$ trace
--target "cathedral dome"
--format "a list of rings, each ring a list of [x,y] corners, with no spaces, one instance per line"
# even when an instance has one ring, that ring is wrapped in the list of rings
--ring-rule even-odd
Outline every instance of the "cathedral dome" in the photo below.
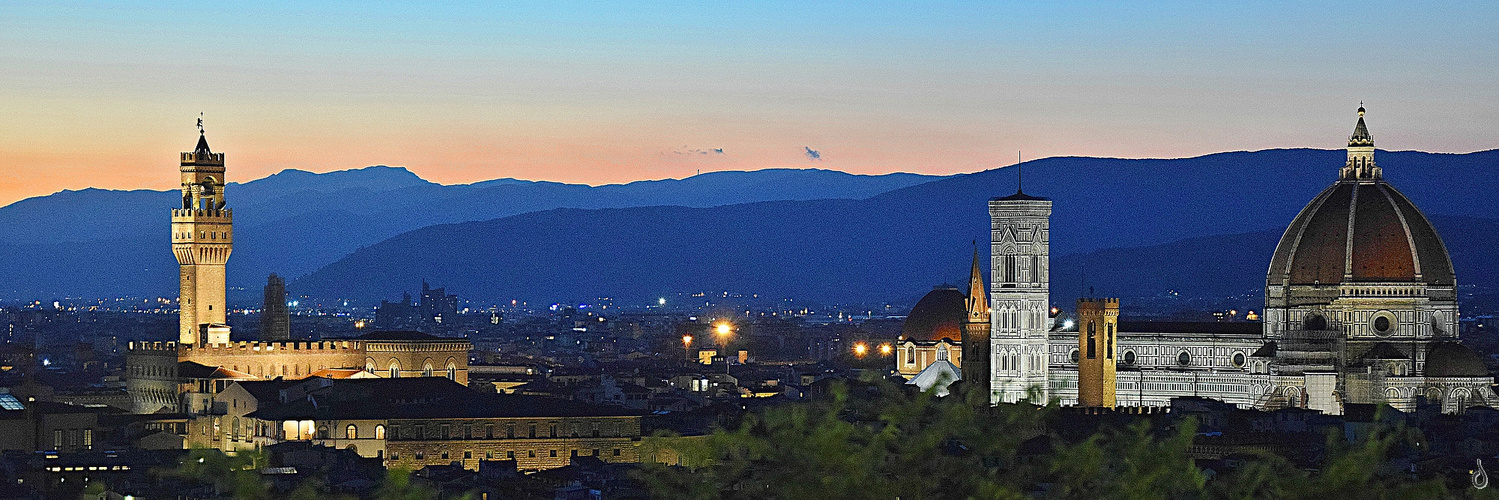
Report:
[[[904,339],[919,341],[936,341],[945,338],[952,340],[961,340],[964,323],[967,319],[966,296],[955,287],[948,285],[939,285],[919,300],[910,312],[902,326],[901,335]]]
[[[1425,376],[1430,377],[1485,377],[1489,375],[1487,368],[1478,354],[1471,349],[1455,342],[1435,342],[1429,347],[1425,360]]]
[[[1267,277],[1268,285],[1335,285],[1346,282],[1381,283],[1422,283],[1435,286],[1454,286],[1453,267],[1443,242],[1430,222],[1404,195],[1382,179],[1382,172],[1373,162],[1374,146],[1361,114],[1349,146],[1349,160],[1336,183],[1324,190],[1304,208],[1287,228],[1274,253]]]

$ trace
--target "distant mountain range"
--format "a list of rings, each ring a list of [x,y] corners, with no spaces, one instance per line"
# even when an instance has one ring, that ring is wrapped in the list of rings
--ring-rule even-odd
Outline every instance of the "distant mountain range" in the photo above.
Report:
[[[647,207],[595,210],[551,210],[486,221],[433,226],[406,233],[358,251],[292,283],[292,290],[315,297],[369,301],[397,295],[425,278],[467,298],[498,302],[512,300],[587,300],[603,296],[637,302],[672,292],[730,290],[823,301],[909,300],[938,283],[964,280],[972,241],[988,241],[987,199],[1015,192],[1017,169],[1004,168],[932,181],[863,199],[764,202],[707,208]],[[1177,292],[1199,296],[1253,295],[1262,285],[1272,249],[1284,227],[1316,193],[1333,182],[1344,151],[1298,149],[1227,153],[1171,161],[1054,157],[1025,163],[1026,192],[1055,200],[1050,232],[1055,293],[1074,296],[1090,285],[1101,294],[1132,295]],[[1495,252],[1488,240],[1499,226],[1499,183],[1490,174],[1499,163],[1499,150],[1459,155],[1383,151],[1378,158],[1388,178],[1434,219],[1446,238],[1462,283],[1494,279]]]
[[[447,187],[424,180],[404,168],[380,166],[321,174],[290,169],[259,180],[226,186],[226,197],[235,211],[236,246],[229,265],[230,285],[248,291],[263,286],[266,274],[274,272],[295,278],[332,262],[359,248],[407,231],[436,224],[489,219],[562,207],[589,208],[670,205],[701,207],[771,200],[856,199],[941,178],[916,174],[856,175],[821,169],[769,169],[751,172],[712,172],[678,180],[639,181],[626,184],[597,186],[503,179]],[[181,202],[176,191],[84,189],[23,200],[0,209],[0,298],[147,296],[176,296],[175,262],[169,252],[169,210]],[[164,169],[162,175],[175,176],[174,169]]]
[[[594,187],[504,179],[463,186],[439,186],[398,168],[376,167],[328,174],[289,171],[227,189],[236,217],[236,248],[230,264],[231,297],[253,304],[268,272],[296,278],[289,287],[294,294],[371,303],[416,288],[424,278],[465,298],[492,301],[590,300],[603,295],[633,301],[680,291],[733,290],[819,301],[910,300],[942,281],[964,280],[972,242],[988,240],[987,199],[1015,192],[1017,169],[1010,167],[944,178],[911,175],[857,176],[817,169],[712,173],[686,179]],[[1346,153],[1341,150],[1287,149],[1225,153],[1182,159],[1049,158],[1024,163],[1025,192],[1055,200],[1051,231],[1054,290],[1091,285],[1101,293],[1168,289],[1207,296],[1246,293],[1260,286],[1275,238],[1307,201],[1333,181]],[[27,200],[0,209],[0,298],[176,296],[176,271],[167,243],[166,210],[176,204],[176,192],[83,190]],[[1471,246],[1459,241],[1478,233],[1488,238],[1499,210],[1498,150],[1464,154],[1379,152],[1386,176],[1428,214],[1471,218],[1434,217],[1457,263],[1460,282],[1494,274],[1494,251],[1480,238]]]

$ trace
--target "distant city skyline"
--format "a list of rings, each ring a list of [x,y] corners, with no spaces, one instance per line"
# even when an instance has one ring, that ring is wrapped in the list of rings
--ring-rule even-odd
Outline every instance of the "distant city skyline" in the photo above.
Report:
[[[65,189],[175,189],[168,151],[190,150],[201,111],[213,149],[226,152],[237,183],[291,168],[323,172],[377,165],[404,166],[422,177],[445,185],[508,177],[595,185],[690,176],[698,172],[816,167],[865,174],[903,172],[944,175],[1007,166],[1016,156],[1186,157],[1222,151],[1293,147],[1337,148],[1361,99],[1379,119],[1382,149],[1463,152],[1499,148],[1499,49],[1499,5],[1410,5],[1388,2],[1305,5],[1091,4],[845,6],[780,3],[718,6],[618,5],[362,5],[358,7],[275,3],[228,7],[194,3],[147,9],[116,1],[84,7],[40,4],[8,5],[0,24],[0,110],[0,205]]]

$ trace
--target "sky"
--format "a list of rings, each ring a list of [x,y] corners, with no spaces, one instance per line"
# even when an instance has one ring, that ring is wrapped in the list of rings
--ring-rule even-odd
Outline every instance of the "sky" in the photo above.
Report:
[[[380,164],[406,167],[426,179],[451,185],[504,177],[595,184],[690,176],[698,172],[788,167],[833,169],[856,173],[909,172],[947,174],[977,171],[1046,156],[1183,157],[1223,151],[1291,147],[1342,148],[1361,100],[1380,148],[1462,152],[1499,148],[1499,2],[1075,2],[831,3],[802,1],[725,3],[419,2],[77,2],[62,4],[0,0],[0,205],[65,189],[173,189],[177,152],[192,149],[200,112],[214,151],[225,152],[230,182],[260,178],[288,168],[325,172]]]

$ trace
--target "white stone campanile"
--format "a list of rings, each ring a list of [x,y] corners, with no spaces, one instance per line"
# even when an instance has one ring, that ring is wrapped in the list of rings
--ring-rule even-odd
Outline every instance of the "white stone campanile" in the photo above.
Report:
[[[1029,391],[1037,391],[1032,402],[1043,406],[1048,399],[1049,263],[1049,220],[1052,204],[1050,200],[1018,192],[1012,195],[990,200],[991,230],[991,324],[990,403],[1014,403],[1030,397]]]

